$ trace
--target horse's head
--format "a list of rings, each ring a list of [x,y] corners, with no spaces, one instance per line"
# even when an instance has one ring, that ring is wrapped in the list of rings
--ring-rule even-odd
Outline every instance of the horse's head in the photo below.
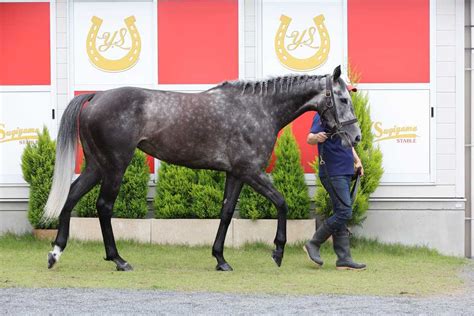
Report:
[[[326,88],[317,97],[312,100],[316,105],[317,110],[320,115],[322,122],[330,131],[330,136],[340,136],[343,145],[347,147],[355,146],[361,139],[361,131],[354,112],[350,91],[356,91],[356,89],[348,86],[345,81],[341,78],[341,71],[340,66],[337,66],[332,75],[326,75]]]

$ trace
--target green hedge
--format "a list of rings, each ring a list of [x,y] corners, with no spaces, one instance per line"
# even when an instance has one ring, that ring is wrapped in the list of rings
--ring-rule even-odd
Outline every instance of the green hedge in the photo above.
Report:
[[[161,162],[160,168],[158,174],[158,180],[154,203],[156,218],[219,218],[223,196],[224,182],[224,174],[220,172],[208,170],[196,170],[184,167]]]
[[[191,207],[192,201],[191,196],[191,192],[193,184],[196,183],[196,172],[195,170],[163,162],[161,162],[158,174],[158,181],[156,187],[156,192],[154,200],[154,210],[156,218],[192,218]]]
[[[38,133],[38,138],[37,142],[32,142],[27,144],[23,152],[21,159],[21,166],[24,179],[30,186],[28,210],[28,217],[29,221],[34,228],[41,229],[48,229],[57,228],[58,220],[48,222],[44,222],[42,219],[45,205],[51,188],[54,170],[55,156],[55,143],[50,136],[47,128],[43,127],[43,131]]]
[[[92,188],[89,192],[82,197],[76,205],[74,209],[78,217],[96,217],[98,216],[97,212],[96,205],[98,199],[100,188],[100,183]],[[85,167],[85,159],[80,167],[82,171]]]
[[[197,183],[192,185],[191,192],[191,212],[194,218],[220,218],[220,212],[222,204],[225,178],[223,172],[220,172],[208,170],[199,170],[196,172],[197,176]]]
[[[117,199],[114,206],[114,213],[117,218],[144,218],[148,212],[147,200],[148,184],[150,177],[150,172],[146,156],[142,151],[136,150],[133,158],[124,175],[124,176]]]
[[[358,194],[353,206],[353,215],[349,225],[359,225],[365,220],[367,211],[369,207],[369,200],[370,194],[374,192],[378,186],[383,173],[382,162],[382,154],[380,148],[373,143],[374,137],[371,130],[372,122],[370,116],[370,112],[368,96],[365,92],[357,92],[351,94],[355,112],[360,124],[362,136],[362,140],[355,148],[362,162],[364,168],[365,174],[361,179],[361,183]],[[317,213],[325,218],[327,218],[333,214],[332,207],[329,196],[317,177],[317,186],[314,199]],[[318,174],[318,165],[316,161],[313,165],[316,174]]]
[[[304,219],[309,217],[310,199],[308,189],[304,177],[304,171],[301,165],[301,153],[292,131],[291,124],[284,129],[275,146],[275,154],[276,160],[275,165],[271,174],[274,186],[284,197],[288,205],[288,219]],[[267,200],[250,188],[245,186],[241,196],[239,206],[240,216],[243,218],[255,219],[266,218],[277,218],[277,209]]]
[[[277,218],[277,213],[276,209],[273,204],[252,188],[245,184],[242,190],[238,204],[240,217],[246,219],[272,219]]]
[[[114,216],[118,218],[144,218],[148,211],[147,202],[147,198],[149,175],[149,168],[147,162],[146,155],[139,150],[136,150],[131,162],[126,171],[121,185],[119,193],[114,205]],[[75,209],[78,217],[97,217],[96,203],[99,195],[100,185],[97,185],[81,199]],[[84,162],[81,168],[84,169]]]

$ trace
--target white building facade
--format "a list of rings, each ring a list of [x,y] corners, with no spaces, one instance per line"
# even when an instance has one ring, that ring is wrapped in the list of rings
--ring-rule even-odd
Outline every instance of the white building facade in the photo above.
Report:
[[[176,1],[164,0],[96,1],[92,0],[64,1],[0,1],[0,45],[4,45],[0,61],[0,234],[9,231],[20,233],[32,230],[27,220],[28,187],[21,177],[20,157],[26,141],[34,141],[35,131],[45,125],[56,135],[60,118],[71,97],[86,91],[98,91],[125,85],[186,92],[203,91],[224,80],[246,79],[253,80],[291,73],[325,74],[341,63],[346,72],[349,66],[360,74],[358,89],[368,92],[375,138],[384,155],[384,175],[377,191],[372,195],[366,221],[355,233],[387,242],[398,242],[410,245],[426,245],[445,254],[471,257],[473,252],[471,208],[471,130],[470,69],[470,34],[471,2],[462,0],[296,0],[236,0]],[[308,165],[318,153],[304,142],[314,113],[306,113],[292,125],[300,147],[308,184],[314,192],[315,176]],[[151,178],[150,199],[158,163],[150,159]]]

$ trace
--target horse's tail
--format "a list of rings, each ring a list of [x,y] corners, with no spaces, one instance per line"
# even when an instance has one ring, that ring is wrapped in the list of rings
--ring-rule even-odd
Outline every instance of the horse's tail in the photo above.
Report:
[[[51,190],[46,204],[44,209],[43,220],[48,221],[55,219],[59,216],[67,198],[70,188],[70,183],[73,175],[75,164],[75,157],[78,134],[78,117],[84,103],[92,99],[95,94],[83,94],[73,98],[67,107],[62,117],[57,139],[56,154],[53,180]]]

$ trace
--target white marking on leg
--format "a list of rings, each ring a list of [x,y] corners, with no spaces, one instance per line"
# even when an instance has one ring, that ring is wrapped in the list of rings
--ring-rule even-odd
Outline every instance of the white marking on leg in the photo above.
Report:
[[[57,262],[58,262],[60,257],[62,253],[62,251],[60,247],[56,245],[55,245],[52,252],[51,253],[55,259],[56,261]]]

